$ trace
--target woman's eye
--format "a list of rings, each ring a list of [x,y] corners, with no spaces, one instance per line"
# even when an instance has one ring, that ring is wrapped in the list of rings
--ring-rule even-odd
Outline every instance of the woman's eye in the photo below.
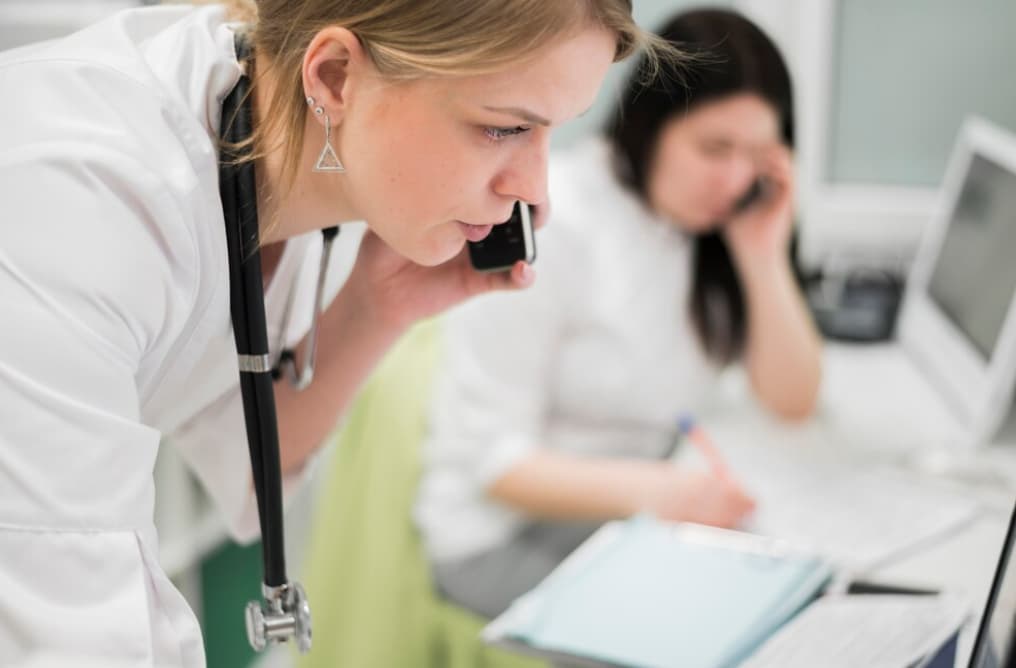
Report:
[[[699,146],[702,153],[708,157],[718,158],[725,157],[732,153],[733,148],[728,142],[716,141],[712,141],[710,142],[704,142]]]
[[[513,127],[488,127],[483,130],[487,138],[495,142],[500,141],[508,137],[521,134],[530,130],[530,128],[522,126],[517,126]]]

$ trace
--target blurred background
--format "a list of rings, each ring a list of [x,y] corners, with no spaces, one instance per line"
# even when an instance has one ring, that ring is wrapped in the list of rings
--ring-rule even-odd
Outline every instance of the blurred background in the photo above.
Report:
[[[874,268],[903,277],[917,246],[924,223],[933,215],[949,153],[964,117],[978,114],[1016,132],[1016,86],[1011,85],[1016,57],[1016,2],[1008,0],[734,0],[709,4],[737,9],[756,21],[778,43],[790,65],[797,95],[800,261],[815,275],[847,274],[860,268]],[[258,547],[230,545],[203,495],[170,448],[163,448],[157,472],[158,514],[163,564],[199,613],[206,630],[209,665],[224,668],[253,665],[255,659],[246,646],[241,613],[244,602],[256,595],[260,568]],[[63,35],[126,6],[157,3],[120,0],[0,0],[0,50]],[[601,127],[618,95],[618,86],[628,72],[621,65],[612,72],[592,112],[559,131],[554,146],[562,148]],[[300,497],[287,517],[287,540],[294,569],[301,563],[314,491],[313,486]],[[705,4],[675,0],[634,0],[636,19],[650,30],[677,10]],[[286,665],[286,655],[262,657],[260,665]]]

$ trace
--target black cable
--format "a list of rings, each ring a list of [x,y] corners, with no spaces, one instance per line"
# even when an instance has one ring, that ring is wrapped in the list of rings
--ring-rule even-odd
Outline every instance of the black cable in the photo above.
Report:
[[[225,221],[229,262],[230,304],[237,354],[259,358],[269,353],[259,247],[256,176],[253,161],[241,161],[251,150],[249,146],[237,147],[238,143],[250,138],[252,126],[248,76],[243,75],[223,102],[220,135],[223,140],[219,171],[221,196]],[[277,422],[271,371],[267,368],[262,371],[240,371],[240,384],[262,540],[264,584],[275,587],[287,584],[284,550],[281,473]],[[236,41],[237,56],[241,63],[249,57],[249,49],[239,34]]]

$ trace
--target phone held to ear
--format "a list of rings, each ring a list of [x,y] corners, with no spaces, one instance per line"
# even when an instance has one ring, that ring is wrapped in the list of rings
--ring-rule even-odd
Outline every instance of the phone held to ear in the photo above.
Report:
[[[471,264],[476,271],[487,272],[509,271],[519,259],[532,264],[536,255],[534,234],[529,206],[517,201],[513,209],[512,215],[508,221],[494,226],[487,238],[478,242],[468,242]]]
[[[768,185],[764,178],[756,178],[746,192],[735,204],[733,210],[735,214],[741,213],[766,198],[768,190]]]

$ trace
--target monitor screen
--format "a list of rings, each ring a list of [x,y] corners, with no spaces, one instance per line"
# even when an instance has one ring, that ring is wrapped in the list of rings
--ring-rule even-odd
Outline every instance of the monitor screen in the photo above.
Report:
[[[969,668],[1012,668],[1016,663],[1016,655],[1013,651],[1014,632],[1016,632],[1016,561],[1012,557],[1014,534],[1016,527],[1016,509],[1014,509],[990,592],[981,621]]]
[[[975,154],[972,158],[930,279],[929,292],[933,301],[964,334],[988,361],[992,356],[1016,288],[1016,262],[1013,257],[1016,246],[1016,175],[985,157]]]

